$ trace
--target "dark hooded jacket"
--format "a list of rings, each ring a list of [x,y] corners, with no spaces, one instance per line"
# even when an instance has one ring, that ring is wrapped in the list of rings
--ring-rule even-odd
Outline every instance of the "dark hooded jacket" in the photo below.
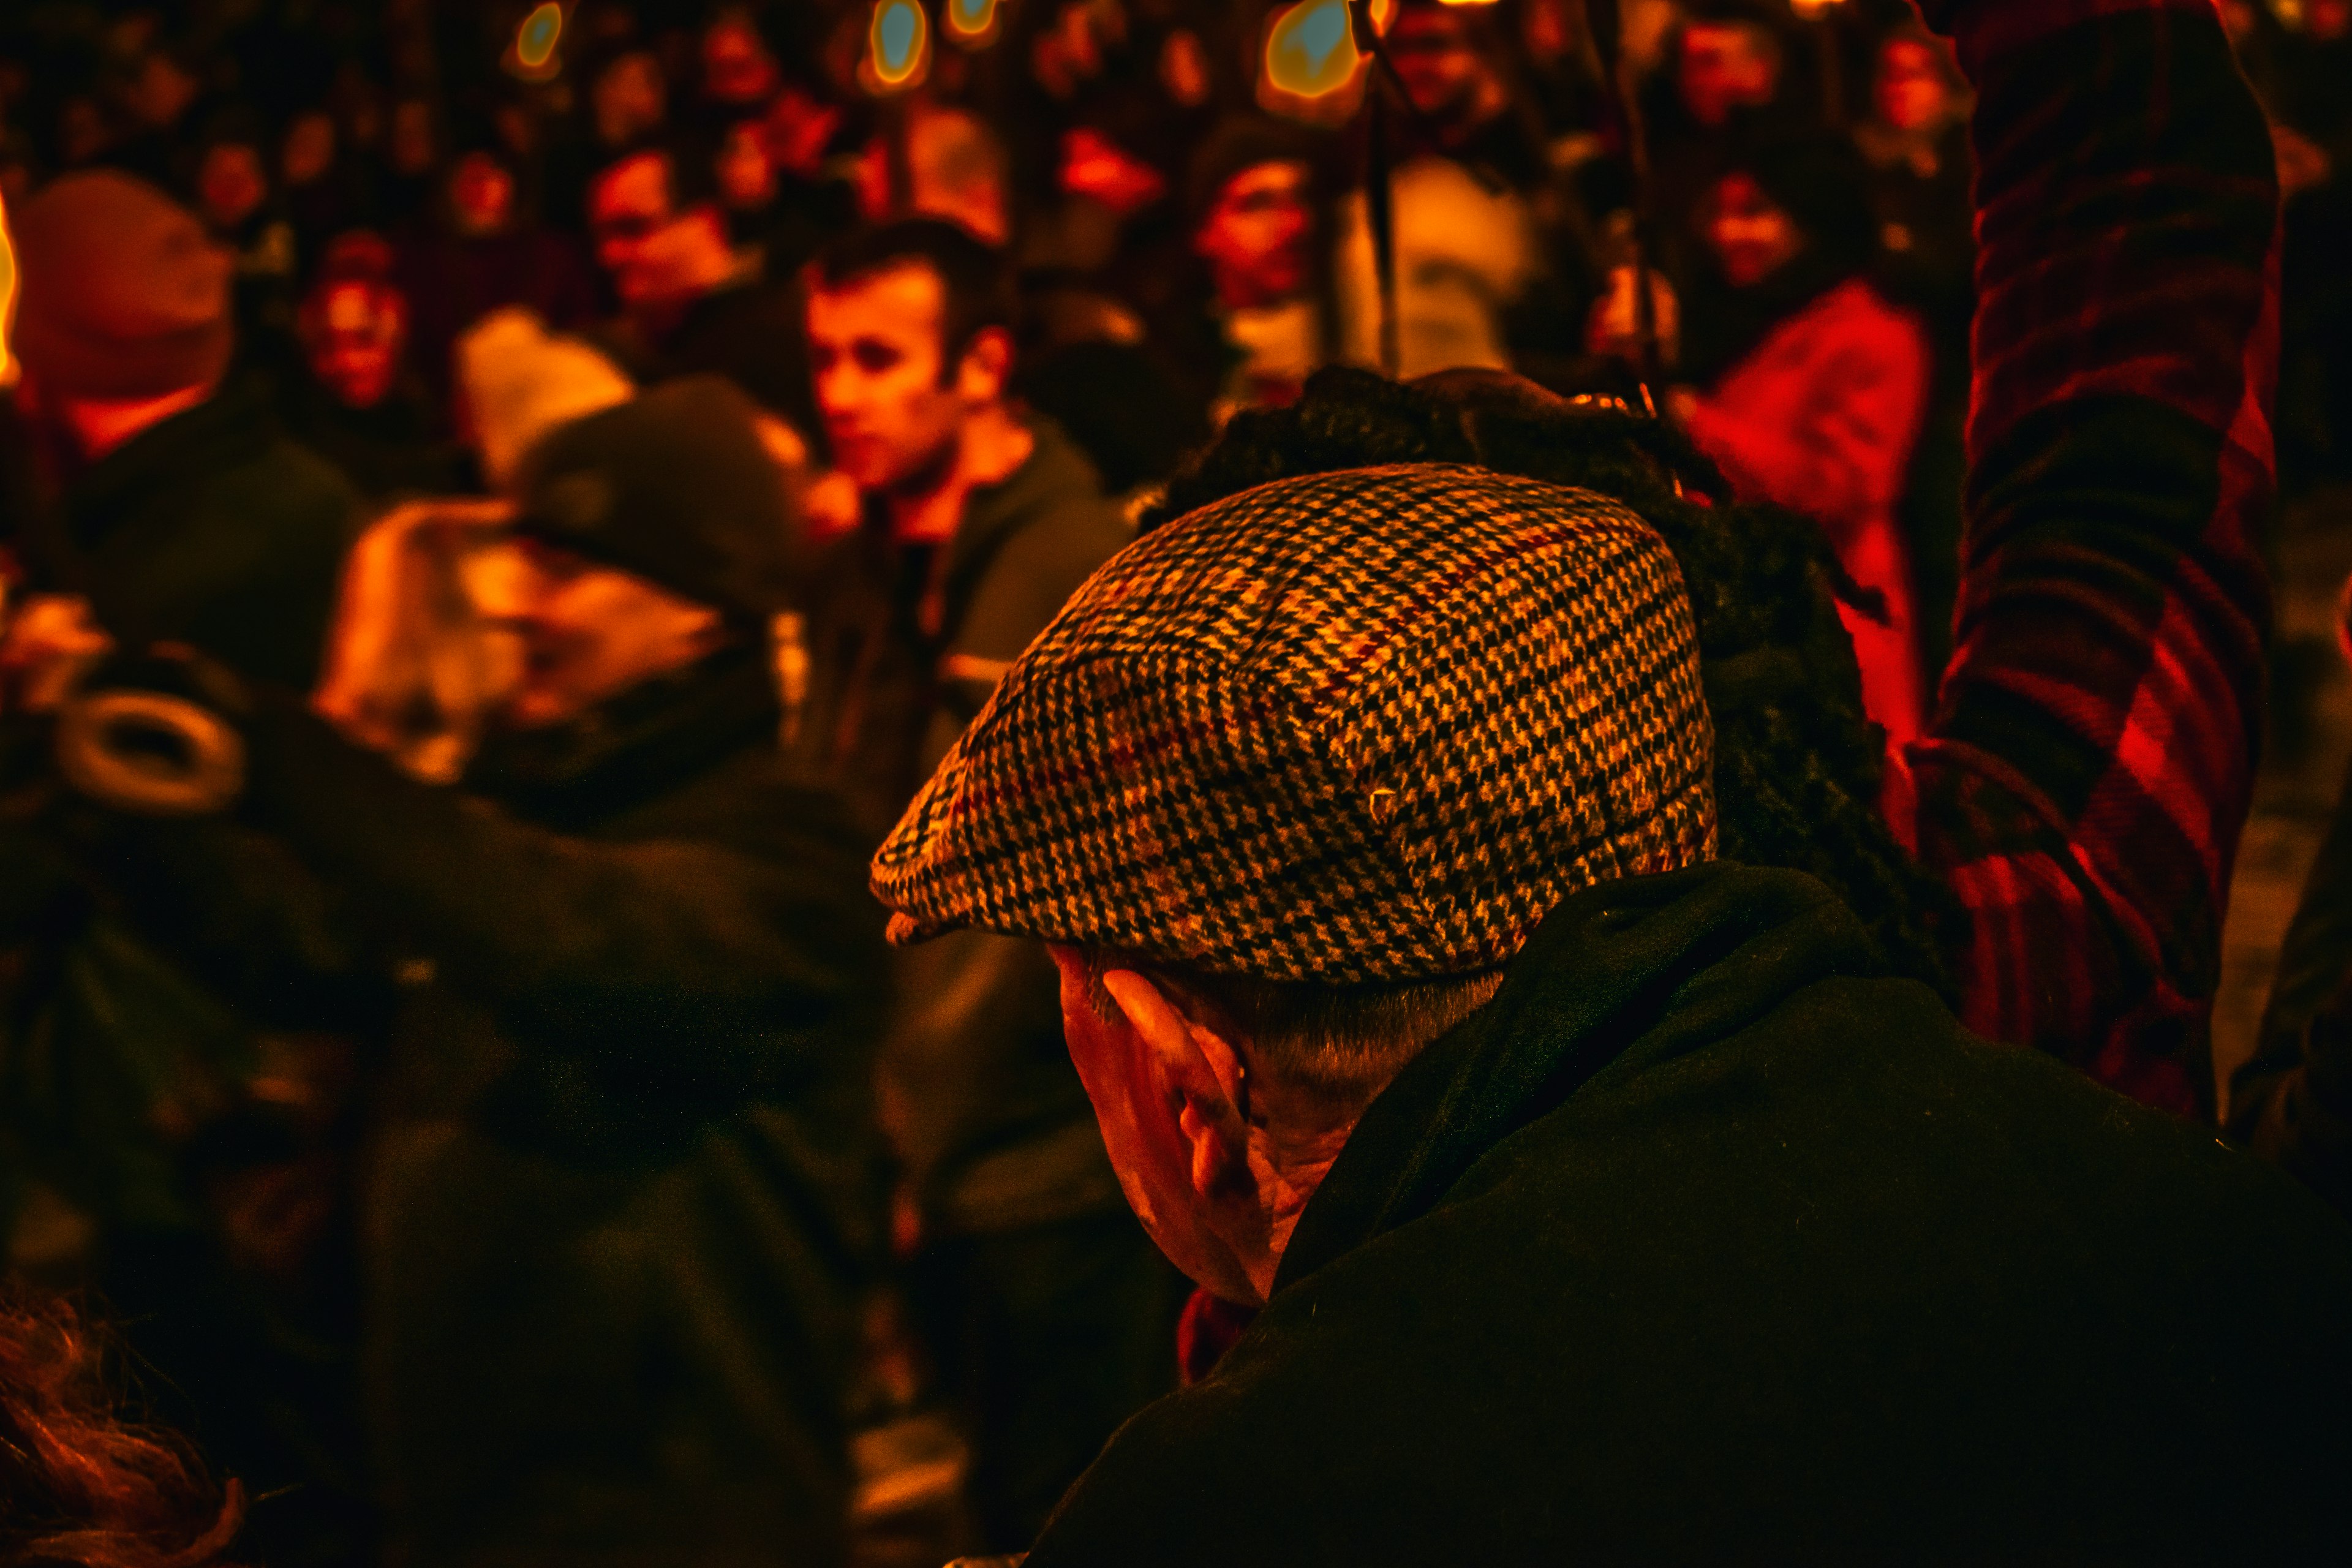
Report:
[[[363,1190],[367,1309],[362,1367],[379,1474],[395,1539],[420,1562],[618,1564],[835,1560],[846,1485],[842,1404],[856,1352],[859,1300],[874,1247],[869,1086],[883,922],[859,884],[866,844],[830,794],[798,785],[775,744],[780,715],[763,651],[743,645],[626,692],[574,722],[487,747],[461,790],[415,784],[288,700],[265,699],[245,726],[250,761],[243,821],[112,821],[100,850],[141,921],[198,973],[266,1006],[336,967],[393,975],[403,987]],[[315,904],[346,911],[359,934],[339,950],[284,952],[288,912]]]
[[[1416,1058],[1368,1110],[1297,1224],[1268,1307],[1208,1379],[1136,1416],[1073,1490],[1029,1557],[1030,1568],[1079,1564],[1794,1562],[2288,1563],[2332,1557],[2347,1538],[2352,1232],[2307,1193],[2189,1125],[2130,1103],[2042,1055],[1970,1037],[1923,986],[1877,977],[1857,921],[1804,875],[1719,865],[1593,889],[1557,909],[1517,962],[1493,1003]]]

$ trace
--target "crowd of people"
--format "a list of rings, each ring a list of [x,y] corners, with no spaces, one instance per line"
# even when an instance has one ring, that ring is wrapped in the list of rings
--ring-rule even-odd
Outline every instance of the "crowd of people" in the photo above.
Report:
[[[931,1563],[980,1552],[1058,1563],[1736,1557],[2320,1561],[2340,1542],[2352,1207],[2352,800],[2319,865],[2254,1061],[2220,1086],[2208,1037],[2231,876],[2262,738],[2269,532],[2282,496],[2352,474],[2352,281],[2330,261],[2352,179],[2352,0],[1381,0],[1360,47],[1338,0],[71,2],[0,16],[0,175],[16,297],[0,429],[0,1561],[117,1564]],[[1309,84],[1283,63],[1351,50],[1352,69]]]

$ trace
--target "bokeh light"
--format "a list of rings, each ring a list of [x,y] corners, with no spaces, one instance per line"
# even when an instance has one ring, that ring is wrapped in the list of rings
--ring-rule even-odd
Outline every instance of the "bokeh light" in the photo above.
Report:
[[[1279,91],[1298,99],[1320,99],[1349,87],[1364,60],[1354,41],[1347,0],[1299,0],[1277,19],[1267,34],[1265,66],[1269,79]],[[1373,26],[1384,34],[1395,0],[1377,0],[1372,8]]]
[[[868,64],[874,83],[884,89],[902,88],[919,79],[928,62],[929,25],[928,16],[917,0],[877,0],[869,31]]]
[[[943,22],[946,31],[951,39],[965,47],[976,47],[992,40],[997,29],[1002,7],[1000,0],[944,0]]]

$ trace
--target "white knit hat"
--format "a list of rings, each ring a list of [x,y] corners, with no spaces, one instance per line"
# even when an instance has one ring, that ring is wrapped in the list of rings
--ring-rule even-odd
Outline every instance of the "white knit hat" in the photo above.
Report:
[[[533,312],[509,307],[488,314],[459,338],[455,358],[486,477],[495,488],[506,489],[529,447],[547,431],[570,420],[629,401],[636,388],[607,357],[581,340],[551,334]]]

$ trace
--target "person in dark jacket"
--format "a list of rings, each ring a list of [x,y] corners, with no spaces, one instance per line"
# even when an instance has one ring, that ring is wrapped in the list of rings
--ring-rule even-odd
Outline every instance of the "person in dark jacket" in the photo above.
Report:
[[[255,1509],[253,1548],[290,1567],[348,1561],[370,1528],[352,1410],[351,1273],[334,1223],[347,1220],[349,1068],[375,1026],[361,985],[289,985],[258,1007],[174,962],[170,934],[134,930],[63,852],[56,827],[19,793],[0,828],[0,879],[11,888],[0,940],[8,949],[7,1129],[18,1177],[38,1182],[85,1222],[86,1255],[60,1260],[68,1277],[102,1290],[126,1320],[138,1355],[158,1372],[159,1408],[268,1500]],[[132,176],[95,171],[58,178],[15,215],[24,295],[16,331],[30,405],[60,487],[32,538],[36,585],[86,601],[117,642],[186,644],[245,679],[305,689],[317,678],[360,502],[340,472],[279,431],[256,377],[236,373],[228,258],[206,240],[194,216]],[[0,747],[24,755],[30,740],[16,734]]]
[[[2334,1508],[2284,1505],[2352,1457],[2334,1413],[2351,1386],[2352,1228],[2261,1165],[2041,1058],[1970,1037],[1925,986],[1890,977],[1850,910],[1805,875],[1717,860],[1711,738],[1692,616],[1671,552],[1637,515],[1599,494],[1433,464],[1280,479],[1174,521],[1113,560],[1026,652],[876,858],[873,878],[901,942],[967,927],[1044,940],[1059,966],[1068,1043],[1131,1201],[1169,1256],[1221,1299],[1262,1310],[1212,1374],[1131,1421],[1056,1511],[1030,1563],[1640,1560],[2061,1556],[2197,1559],[2234,1549],[2299,1561],[2339,1526]]]
[[[1006,401],[1012,305],[1002,258],[953,225],[925,218],[855,236],[821,256],[808,309],[810,351],[830,450],[866,497],[866,521],[830,551],[812,602],[813,694],[804,733],[815,768],[851,789],[877,842],[939,756],[988,697],[998,677],[1084,579],[1127,538],[1084,458],[1052,423],[1024,416]],[[970,934],[900,958],[879,1066],[879,1108],[902,1173],[897,1242],[915,1258],[914,1303],[972,1443],[975,1510],[993,1549],[1017,1549],[1120,1420],[1172,1380],[1167,1338],[1181,1292],[1128,1215],[1058,1034],[1053,973],[1033,947]]]
[[[244,974],[265,995],[301,965],[380,968],[408,989],[390,1055],[366,1195],[368,1311],[363,1360],[373,1452],[395,1549],[433,1563],[838,1562],[847,1490],[844,1407],[873,1246],[869,1078],[881,933],[855,886],[864,845],[829,792],[798,785],[778,745],[800,699],[789,629],[805,569],[785,487],[739,393],[702,377],[557,427],[525,455],[505,602],[486,608],[524,647],[523,673],[460,789],[423,785],[257,683],[240,722],[247,764],[238,821],[110,819],[90,850],[142,921],[198,970]],[[360,936],[339,951],[284,955],[267,940],[278,911],[317,901],[356,911]],[[290,861],[272,881],[237,874],[254,833]]]
[[[357,498],[337,471],[279,433],[255,385],[227,373],[235,344],[226,257],[207,241],[193,216],[142,181],[111,171],[91,171],[57,179],[14,217],[23,285],[16,346],[25,367],[27,396],[52,437],[63,483],[60,529],[43,564],[55,585],[89,595],[103,623],[121,637],[188,641],[244,676],[307,688],[318,672],[342,558],[357,529]]]
[[[1256,1319],[1206,1379],[1131,1421],[1058,1509],[1029,1563],[1824,1560],[2318,1561],[2343,1539],[2333,1479],[2352,1455],[2337,1414],[2351,1385],[2352,1232],[2315,1200],[2187,1124],[2127,1102],[2048,1058],[1970,1037],[1925,987],[1895,978],[1864,923],[1810,876],[1719,859],[1711,697],[1735,672],[1705,669],[1683,577],[1663,539],[1621,500],[1452,462],[1279,478],[1171,520],[1101,569],[1013,667],[874,860],[874,882],[902,942],[970,928],[1044,941],[1059,966],[1068,1040],[1129,1196],[1171,1258]],[[2029,115],[2027,86],[2068,95],[2103,57],[2159,102],[2207,101],[2235,132],[2243,96],[2211,19],[2106,5],[1958,6],[1964,51],[1990,100]],[[2213,268],[2216,357],[2235,363],[2228,278]],[[2242,205],[2231,196],[2200,216],[2235,237]]]

